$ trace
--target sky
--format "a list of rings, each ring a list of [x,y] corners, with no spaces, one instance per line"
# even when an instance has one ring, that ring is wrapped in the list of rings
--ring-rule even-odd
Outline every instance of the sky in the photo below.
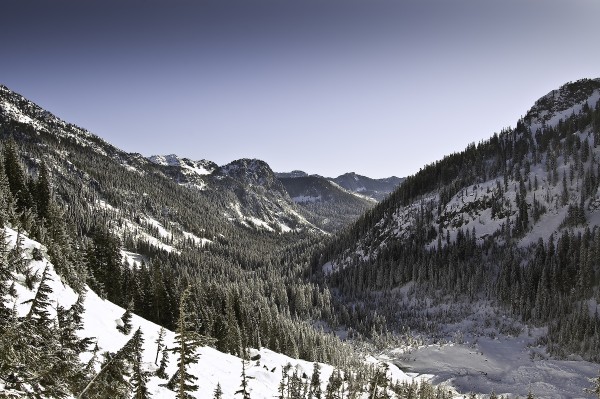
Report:
[[[351,171],[372,177],[405,176],[417,172],[421,167],[517,123],[538,98],[569,81],[600,77],[600,47],[599,0],[198,0],[27,0],[4,0],[1,5],[0,42],[0,82],[63,119],[87,129],[125,151],[148,155],[173,153],[193,159],[207,159],[222,165],[240,158],[257,158],[268,162],[273,170],[282,172],[297,169],[332,177]]]

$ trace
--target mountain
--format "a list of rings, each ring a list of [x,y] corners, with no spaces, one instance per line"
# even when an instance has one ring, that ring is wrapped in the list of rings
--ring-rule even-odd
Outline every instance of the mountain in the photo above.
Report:
[[[302,171],[297,170],[287,173],[276,173],[277,177],[283,184],[295,203],[303,210],[302,214],[313,224],[328,232],[336,232],[358,219],[358,217],[388,195],[401,183],[403,179],[394,177],[383,179],[373,179],[353,173],[348,173],[333,179],[315,175],[309,175]]]
[[[174,159],[152,162],[138,154],[127,154],[80,128],[59,119],[5,87],[0,87],[0,332],[0,397],[96,398],[213,397],[219,383],[224,397],[272,398],[275,394],[298,397],[310,387],[314,395],[332,397],[343,391],[356,397],[367,389],[375,396],[407,391],[428,398],[449,398],[451,394],[403,373],[395,365],[362,356],[338,337],[329,289],[306,279],[309,253],[322,246],[323,235],[300,229],[283,234],[270,226],[290,216],[287,192],[264,161],[238,160],[207,173],[180,174],[211,177],[201,189],[175,179],[168,169],[199,169],[213,166]],[[276,219],[255,221],[241,212],[267,217],[280,206],[281,212]],[[267,195],[274,203],[262,200]]]
[[[563,359],[600,362],[600,300],[600,265],[597,261],[600,248],[600,79],[586,79],[566,84],[539,99],[516,126],[422,168],[417,174],[407,177],[395,191],[334,239],[321,253],[314,255],[312,265],[315,276],[322,279],[336,295],[336,313],[345,315],[344,324],[378,340],[390,331],[403,332],[410,331],[430,344],[451,341],[455,346],[433,351],[426,345],[415,345],[409,356],[394,356],[399,363],[415,372],[432,372],[436,365],[458,357],[468,364],[466,372],[449,366],[435,381],[450,381],[463,393],[471,390],[505,392],[507,386],[513,386],[513,393],[527,395],[521,377],[507,375],[502,367],[520,365],[523,350],[536,362],[518,367],[522,376],[539,375],[541,369],[560,369]],[[566,390],[560,372],[551,372],[529,389],[542,397],[569,397],[581,395],[582,386],[577,388],[578,392]],[[488,363],[462,356],[473,352],[482,354]],[[577,365],[587,369],[590,362]]]
[[[279,179],[294,202],[304,210],[303,215],[312,223],[326,231],[334,232],[353,222],[368,209],[374,205],[375,201],[367,197],[360,196],[341,187],[332,181],[317,175],[310,176],[279,177]]]
[[[391,177],[380,179],[374,179],[351,172],[339,176],[335,178],[329,178],[334,182],[345,189],[374,199],[378,201],[382,200],[399,186],[404,179],[393,176]]]
[[[308,320],[334,324],[329,291],[300,277],[306,274],[308,252],[322,241],[323,234],[300,215],[295,204],[265,162],[241,159],[215,169],[209,174],[187,173],[180,169],[210,171],[215,165],[170,158],[149,160],[139,154],[130,154],[122,151],[84,129],[63,121],[4,86],[0,86],[0,136],[2,140],[2,160],[0,170],[0,221],[27,234],[47,247],[50,259],[63,280],[76,290],[87,285],[94,291],[122,308],[134,303],[136,315],[170,329],[175,329],[177,302],[188,285],[205,294],[196,296],[195,306],[202,310],[200,333],[216,337],[216,349],[239,355],[242,332],[254,331],[247,339],[249,346],[268,348],[308,360],[335,363],[332,359],[349,359],[353,356],[337,337],[315,330]],[[310,349],[325,344],[329,350],[320,353]],[[203,181],[204,186],[186,179],[197,177]]]

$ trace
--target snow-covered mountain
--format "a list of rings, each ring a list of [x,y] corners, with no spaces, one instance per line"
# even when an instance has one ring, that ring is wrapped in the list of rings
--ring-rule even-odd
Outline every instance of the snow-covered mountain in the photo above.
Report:
[[[60,280],[73,285],[86,283],[122,308],[98,297],[86,286],[84,325],[81,335],[98,337],[100,350],[116,351],[130,336],[117,331],[128,303],[147,319],[175,328],[177,304],[186,286],[194,286],[195,331],[215,337],[218,351],[205,347],[198,352],[209,362],[191,368],[200,379],[197,397],[211,397],[218,378],[226,397],[238,390],[242,362],[236,355],[243,345],[272,348],[251,351],[262,358],[246,364],[254,397],[273,397],[282,378],[276,372],[285,362],[298,363],[300,380],[307,383],[312,363],[288,360],[299,357],[347,366],[354,353],[338,337],[352,339],[387,363],[397,377],[407,380],[403,370],[457,388],[461,395],[492,392],[547,397],[587,397],[588,378],[595,375],[600,357],[600,265],[600,79],[572,82],[542,97],[516,126],[423,168],[340,233],[324,240],[303,206],[316,204],[319,197],[341,202],[359,197],[348,191],[369,189],[363,184],[347,190],[323,180],[299,175],[287,186],[263,161],[242,159],[220,167],[209,162],[125,153],[86,131],[62,121],[4,87],[0,88],[0,131],[4,158],[0,170],[0,221],[6,222],[11,250],[0,251],[3,300],[15,304],[16,313],[4,306],[0,315],[16,325],[27,320],[28,302],[40,287],[41,270],[49,263],[53,304],[72,306],[77,296]],[[145,337],[143,370],[154,372],[158,326],[133,315],[133,329],[140,326]],[[0,375],[6,395],[28,387],[15,377],[24,371],[15,362],[11,376]],[[158,377],[151,376],[149,386],[156,397],[171,397]],[[0,335],[0,346],[12,348],[9,335]],[[8,278],[1,265],[15,265]],[[39,237],[46,249],[25,237]],[[48,305],[50,318],[60,308]],[[421,395],[435,395],[430,386]],[[167,343],[175,336],[167,332]]]
[[[314,228],[293,210],[296,206],[266,163],[255,160],[238,160],[198,177],[211,177],[205,190],[175,180],[165,171],[183,167],[165,159],[157,164],[137,154],[127,154],[81,129],[63,122],[6,88],[0,94],[0,133],[2,137],[0,172],[0,219],[9,237],[9,248],[0,245],[1,304],[0,309],[0,396],[17,397],[79,397],[90,384],[105,384],[90,397],[129,397],[134,387],[133,375],[149,377],[147,385],[154,397],[175,397],[174,393],[161,385],[169,380],[155,376],[158,323],[174,330],[186,287],[195,292],[190,307],[195,309],[189,331],[214,337],[214,348],[204,347],[197,351],[201,361],[189,368],[201,389],[192,394],[199,398],[211,397],[218,382],[225,397],[233,397],[240,387],[241,359],[230,354],[240,354],[245,346],[258,348],[249,352],[253,360],[245,364],[252,398],[270,398],[277,394],[283,367],[290,362],[288,381],[310,382],[314,361],[330,361],[338,367],[354,367],[356,353],[332,332],[331,294],[326,289],[300,277],[306,268],[306,249],[317,244]],[[165,371],[172,378],[177,368],[173,331],[167,331],[165,344],[171,359]],[[144,339],[142,356],[134,359],[132,346],[140,343],[139,337],[132,341],[139,326]],[[320,388],[334,384],[326,379],[334,368],[323,363]],[[127,325],[124,306],[133,310],[130,333],[117,330]],[[87,295],[81,308],[74,309],[78,296],[68,285]],[[79,337],[92,337],[92,344],[77,341],[72,334],[80,323]],[[121,389],[122,395],[103,394],[102,389]],[[198,163],[184,162],[184,168],[201,169]],[[401,371],[389,365],[398,377],[407,378]],[[46,247],[27,238],[35,235]],[[350,389],[349,381],[334,389]],[[364,370],[372,373],[377,368],[368,366]]]
[[[211,176],[217,189],[222,189],[226,187],[235,194],[235,199],[230,204],[230,208],[227,213],[228,217],[240,220],[245,223],[268,229],[286,232],[297,229],[314,227],[301,214],[283,186],[266,162],[254,159],[240,159],[218,168]]]
[[[96,167],[108,163],[119,170],[117,174],[127,174],[134,180],[160,180],[160,174],[189,192],[185,196],[194,196],[200,206],[214,208],[209,212],[213,218],[255,229],[285,232],[302,230],[315,232],[320,231],[299,214],[299,209],[287,194],[266,163],[259,161],[238,160],[221,167],[210,161],[194,161],[174,155],[145,157],[138,154],[125,153],[84,129],[63,121],[4,86],[0,86],[0,121],[6,130],[18,130],[21,138],[38,151],[43,148],[46,153],[36,159],[48,159],[48,166],[71,185],[77,185],[76,181],[81,180],[99,183],[91,186],[94,192],[92,206],[100,206],[104,210],[124,211],[118,203],[139,203],[139,198],[124,199],[132,192],[129,188],[117,189],[114,193],[102,192],[113,188],[113,184],[105,185],[103,181],[105,174]],[[156,208],[144,216],[157,220],[167,216]],[[99,158],[97,165],[84,161],[86,153]],[[145,207],[132,206],[130,211],[137,212]],[[164,220],[161,225],[168,230],[170,221]],[[152,183],[159,189],[169,184]],[[81,158],[82,162],[76,164],[71,158]],[[134,218],[128,218],[131,223],[139,225]],[[32,157],[31,162],[34,167],[36,162]]]
[[[328,255],[313,261],[314,271],[326,279],[338,295],[341,311],[350,313],[347,324],[368,334],[365,328],[379,324],[382,331],[412,331],[431,343],[450,342],[455,348],[413,350],[410,355],[398,357],[399,363],[416,371],[424,372],[465,350],[483,354],[487,363],[461,370],[452,367],[437,381],[452,380],[462,391],[499,392],[512,384],[522,385],[499,369],[487,368],[491,361],[517,366],[528,351],[532,368],[519,365],[519,372],[531,377],[530,390],[543,397],[585,397],[584,384],[568,391],[560,372],[581,367],[574,360],[600,361],[600,317],[600,265],[597,254],[600,249],[600,79],[585,79],[569,83],[540,98],[513,129],[507,129],[485,141],[426,166],[418,173],[405,179],[396,191],[363,216],[323,251]],[[498,354],[496,340],[507,340],[506,347]],[[525,395],[528,389],[520,388],[513,391]],[[557,367],[558,373],[539,373]],[[583,367],[590,376],[589,363]]]
[[[395,176],[379,179],[375,179],[360,175],[353,172],[351,172],[339,176],[335,178],[329,178],[331,180],[347,190],[381,201],[397,188],[401,184],[404,179]]]
[[[508,227],[520,229],[516,222],[522,222],[525,226],[514,238],[523,247],[541,238],[547,241],[551,235],[560,235],[562,231],[573,230],[573,226],[564,222],[573,206],[583,205],[585,209],[584,221],[575,225],[575,231],[582,231],[587,226],[594,227],[600,225],[600,195],[597,176],[600,157],[600,141],[599,124],[592,114],[600,99],[600,78],[567,84],[541,98],[517,124],[517,128],[494,135],[489,141],[470,146],[462,153],[427,166],[425,170],[405,180],[400,190],[377,207],[371,228],[358,242],[357,250],[365,257],[376,256],[380,247],[385,247],[387,241],[417,237],[426,247],[434,247],[449,237],[454,242],[459,230],[474,231],[478,242],[494,237],[502,241],[502,230]],[[520,207],[527,217],[518,221]],[[454,171],[443,170],[445,164],[452,164]],[[585,109],[590,115],[581,115]],[[444,186],[440,189],[437,178]],[[379,246],[373,246],[375,239]]]

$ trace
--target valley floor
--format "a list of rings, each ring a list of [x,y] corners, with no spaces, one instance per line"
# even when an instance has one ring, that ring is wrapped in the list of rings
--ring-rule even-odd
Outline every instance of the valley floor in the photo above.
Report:
[[[464,394],[472,392],[504,394],[510,392],[512,397],[517,396],[526,397],[529,390],[538,398],[590,398],[594,396],[583,390],[592,387],[589,379],[598,375],[598,364],[577,360],[557,360],[549,358],[543,348],[534,346],[534,343],[541,332],[533,329],[530,334],[526,332],[517,337],[480,337],[473,341],[462,344],[428,345],[411,350],[395,349],[387,358],[407,373],[434,375],[431,380],[434,384],[446,383]]]

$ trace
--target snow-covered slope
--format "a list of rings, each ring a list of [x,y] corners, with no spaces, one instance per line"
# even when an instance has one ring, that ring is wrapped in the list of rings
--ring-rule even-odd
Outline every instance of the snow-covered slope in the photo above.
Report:
[[[155,362],[157,350],[156,342],[160,330],[159,326],[135,315],[131,318],[132,331],[129,335],[125,335],[117,330],[117,326],[122,324],[121,318],[126,310],[98,297],[91,289],[86,289],[84,306],[85,310],[83,317],[84,329],[79,333],[83,337],[93,337],[101,352],[105,351],[116,352],[130,339],[134,331],[140,328],[144,337],[143,367],[153,373],[157,368]],[[287,364],[291,365],[290,374],[297,370],[305,382],[312,375],[314,364],[306,361],[291,358],[264,348],[250,350],[250,356],[256,360],[246,362],[246,369],[251,397],[257,399],[269,399],[277,396],[279,383],[282,377],[282,370]],[[190,373],[197,377],[199,389],[191,396],[202,399],[211,397],[218,383],[222,386],[223,398],[233,398],[241,383],[242,362],[240,358],[220,352],[210,347],[201,347],[199,351],[200,359],[198,363],[191,366]],[[63,283],[50,263],[50,286],[52,290],[50,297],[51,303],[68,308],[76,302],[78,295],[69,287]],[[31,270],[40,274],[49,262],[44,256],[41,260],[33,260],[32,251],[37,247],[43,254],[45,250],[40,244],[21,235],[20,239],[23,256]],[[23,275],[15,274],[14,278],[16,293],[16,308],[19,315],[24,316],[29,310],[29,304],[24,302],[34,297],[36,288],[29,290],[25,285]],[[149,390],[154,398],[175,398],[175,393],[163,386],[167,381],[152,374],[148,384]],[[335,368],[326,364],[320,364],[322,389],[325,390],[329,377]],[[394,380],[411,381],[411,378],[391,364],[389,374]],[[17,232],[9,228],[4,228],[8,236],[9,249],[17,244]],[[172,355],[166,371],[170,377],[176,372],[176,355]],[[166,331],[165,344],[168,348],[173,348],[175,335],[173,331]],[[91,357],[91,353],[84,353],[81,360],[86,361]],[[55,317],[55,313],[51,310],[50,317]],[[4,387],[0,385],[0,397]]]

